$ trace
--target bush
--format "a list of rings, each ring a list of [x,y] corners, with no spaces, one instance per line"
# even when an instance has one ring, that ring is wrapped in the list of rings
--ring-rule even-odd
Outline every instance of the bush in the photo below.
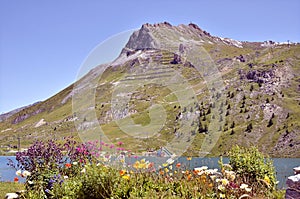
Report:
[[[252,185],[254,192],[258,193],[264,193],[268,194],[275,190],[277,182],[276,183],[275,170],[272,160],[268,158],[264,158],[263,154],[259,152],[256,147],[247,148],[236,146],[230,150],[229,155],[229,163],[232,167],[232,170],[236,172],[236,173],[243,182]]]

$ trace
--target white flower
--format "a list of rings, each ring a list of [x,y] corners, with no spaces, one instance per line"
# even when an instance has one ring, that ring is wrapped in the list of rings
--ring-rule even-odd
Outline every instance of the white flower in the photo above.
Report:
[[[81,171],[81,173],[85,173],[86,172],[86,168],[83,168]]]
[[[64,179],[68,179],[68,176],[64,176]]]
[[[25,172],[24,170],[22,174],[24,178],[25,177],[32,175],[31,174],[29,171],[25,170]]]
[[[16,172],[17,177],[18,176],[22,176],[22,172],[23,171],[19,170],[17,171]]]
[[[205,170],[209,169],[208,168],[207,166],[204,166],[195,168],[193,169],[198,172]]]
[[[28,184],[32,185],[33,183],[33,181],[28,181],[27,180]]]
[[[241,184],[240,187],[242,189],[248,188],[248,185],[246,184]]]
[[[218,169],[207,169],[209,170],[205,170],[205,172],[208,176],[209,175],[217,173]]]
[[[220,191],[224,191],[225,189],[226,188],[222,185],[219,185],[218,188]]]
[[[73,162],[73,165],[78,165],[78,162]]]
[[[250,192],[252,189],[248,187],[246,187],[245,190],[246,192]]]

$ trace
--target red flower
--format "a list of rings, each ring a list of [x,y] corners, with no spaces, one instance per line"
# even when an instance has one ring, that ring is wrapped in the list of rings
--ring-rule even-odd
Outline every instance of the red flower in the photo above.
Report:
[[[70,163],[66,163],[65,165],[67,168],[71,168],[71,164]]]
[[[177,163],[176,166],[178,168],[180,168],[181,164],[182,163]]]
[[[19,181],[18,177],[15,177],[14,180],[14,182],[18,182]]]

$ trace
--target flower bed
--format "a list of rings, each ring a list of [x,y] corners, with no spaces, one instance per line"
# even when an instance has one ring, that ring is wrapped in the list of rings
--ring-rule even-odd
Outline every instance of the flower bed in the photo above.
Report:
[[[21,197],[28,198],[131,198],[279,198],[284,194],[276,190],[276,181],[274,168],[272,163],[269,159],[265,159],[263,155],[254,147],[246,149],[237,146],[232,149],[229,154],[229,164],[223,164],[222,160],[219,162],[220,166],[220,170],[204,166],[190,169],[182,163],[178,162],[171,158],[161,164],[149,161],[145,158],[138,158],[132,163],[128,163],[126,160],[130,154],[125,155],[124,149],[118,148],[113,155],[104,152],[102,147],[114,148],[114,146],[103,143],[89,142],[86,144],[80,144],[69,138],[65,143],[61,144],[57,143],[52,140],[45,142],[37,142],[29,148],[27,152],[22,152],[17,154],[18,165],[10,164],[17,169],[17,176],[26,178],[26,193]],[[192,159],[188,156],[187,161]]]

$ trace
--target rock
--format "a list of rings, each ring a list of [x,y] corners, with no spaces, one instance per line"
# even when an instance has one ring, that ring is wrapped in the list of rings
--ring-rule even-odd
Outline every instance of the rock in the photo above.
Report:
[[[292,188],[299,189],[299,193],[300,191],[300,174],[299,174],[292,176],[288,177],[286,184],[287,184],[289,188]]]
[[[287,179],[286,183],[288,187],[286,191],[285,199],[299,199],[300,197],[300,174],[296,174],[298,175],[291,176]],[[300,167],[293,168],[295,172],[299,172]]]
[[[294,174],[300,174],[300,166],[293,168],[294,172]]]
[[[15,199],[19,198],[19,195],[15,193],[8,193],[5,195],[5,199]]]
[[[36,124],[34,127],[36,128],[46,124],[48,123],[43,119],[42,119],[37,123]]]

